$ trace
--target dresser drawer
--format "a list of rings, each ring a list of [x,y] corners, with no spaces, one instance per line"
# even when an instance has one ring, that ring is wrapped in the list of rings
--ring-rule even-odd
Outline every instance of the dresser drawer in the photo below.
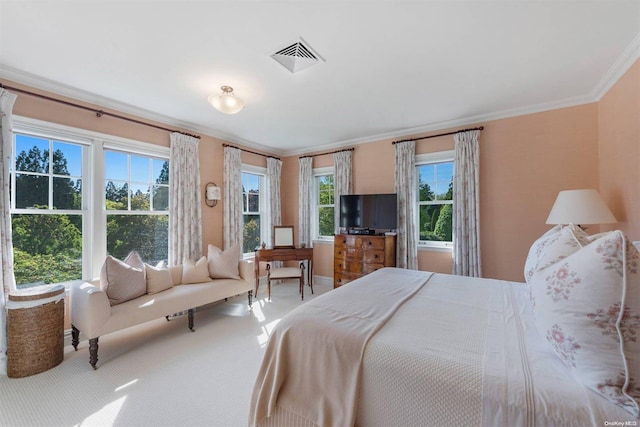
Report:
[[[366,250],[380,250],[384,251],[385,247],[385,240],[378,237],[362,237],[361,247]]]
[[[355,262],[347,261],[340,259],[334,259],[334,274],[343,273],[361,273],[363,270],[363,264],[359,262]]]
[[[342,259],[346,261],[361,261],[362,259],[363,253],[362,249],[348,248],[340,248],[336,247],[334,250],[334,259]]]
[[[334,238],[334,247],[340,247],[344,248],[349,247],[360,247],[362,244],[360,236],[354,235],[336,235]]]
[[[383,264],[384,262],[384,258],[385,254],[384,250],[367,250],[363,251],[363,262],[366,263],[379,263]]]
[[[334,288],[344,285],[362,276],[359,274],[352,274],[344,272],[340,272],[342,273],[335,273],[334,276]]]

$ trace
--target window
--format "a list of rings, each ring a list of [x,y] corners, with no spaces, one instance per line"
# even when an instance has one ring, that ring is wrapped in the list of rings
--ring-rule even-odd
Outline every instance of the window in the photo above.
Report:
[[[334,210],[335,212],[334,189],[334,175],[333,168],[319,168],[314,170],[313,191],[313,204],[312,208],[313,216],[313,230],[312,234],[314,239],[333,239],[335,231]]]
[[[169,164],[168,160],[110,150],[105,150],[104,156],[105,170],[105,208],[107,212],[107,253],[119,259],[124,259],[131,250],[136,250],[146,262],[155,264],[160,261],[168,262],[168,228]]]
[[[416,217],[418,221],[418,241],[420,245],[437,246],[450,246],[452,242],[453,196],[454,151],[443,152],[416,156],[416,167],[418,191],[417,213]]]
[[[11,164],[11,216],[13,233],[14,267],[17,289],[42,284],[68,282],[98,276],[107,253],[122,259],[132,250],[137,250],[145,261],[150,263],[168,258],[168,148],[21,117],[14,117],[13,158]]]
[[[14,155],[11,170],[11,212],[14,264],[14,271],[17,287],[22,288],[40,284],[61,282],[82,279],[82,254],[87,242],[83,242],[83,225],[86,221],[86,210],[83,210],[83,186],[85,169],[82,164],[86,148],[81,144],[19,133],[15,133],[13,151]]]
[[[243,253],[247,254],[255,251],[265,239],[265,233],[262,213],[264,210],[264,193],[265,171],[261,168],[243,165],[242,179],[243,215]]]

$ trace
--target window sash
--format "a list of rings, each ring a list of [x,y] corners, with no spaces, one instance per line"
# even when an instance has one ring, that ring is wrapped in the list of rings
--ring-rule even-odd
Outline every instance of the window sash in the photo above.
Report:
[[[421,239],[420,214],[421,208],[427,206],[440,206],[451,205],[453,208],[453,200],[441,199],[435,199],[433,200],[418,200],[415,206],[414,216],[416,223],[416,231],[417,235],[416,240],[419,247],[450,248],[453,246],[453,242],[449,241],[427,240]],[[455,171],[455,150],[446,151],[431,153],[416,155],[415,167],[416,181],[416,190],[419,199],[420,185],[420,166],[433,165],[445,163],[452,163]],[[451,176],[453,178],[454,171]]]

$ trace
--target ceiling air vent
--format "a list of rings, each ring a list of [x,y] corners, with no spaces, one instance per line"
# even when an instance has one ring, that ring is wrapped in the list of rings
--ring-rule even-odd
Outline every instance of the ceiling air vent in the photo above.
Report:
[[[271,54],[271,57],[293,73],[295,73],[325,60],[316,52],[300,37],[300,40]]]

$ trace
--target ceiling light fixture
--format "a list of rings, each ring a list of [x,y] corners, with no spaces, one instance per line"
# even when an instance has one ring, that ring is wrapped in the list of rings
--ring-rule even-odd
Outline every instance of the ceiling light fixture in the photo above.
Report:
[[[235,114],[241,111],[244,107],[244,102],[233,94],[233,88],[229,86],[221,86],[222,94],[209,96],[208,100],[214,108],[223,113],[228,114]]]

